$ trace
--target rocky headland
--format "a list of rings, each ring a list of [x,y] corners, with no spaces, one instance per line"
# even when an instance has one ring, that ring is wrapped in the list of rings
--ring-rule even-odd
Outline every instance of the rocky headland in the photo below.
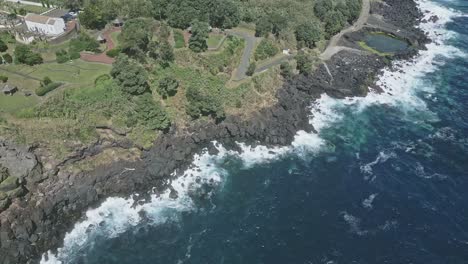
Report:
[[[169,132],[158,138],[151,149],[141,151],[137,159],[115,162],[90,171],[70,170],[66,169],[69,164],[91,158],[109,147],[130,148],[130,146],[108,139],[76,152],[74,156],[51,166],[44,164],[35,146],[26,147],[7,142],[0,142],[0,264],[24,263],[38,263],[42,253],[60,246],[65,235],[90,207],[97,206],[103,199],[113,196],[122,196],[127,197],[136,192],[144,193],[151,190],[162,191],[170,187],[173,171],[181,172],[190,165],[194,154],[208,147],[210,151],[216,151],[210,142],[215,140],[221,143],[227,148],[237,148],[235,141],[275,146],[290,144],[299,130],[313,132],[314,128],[309,124],[310,114],[309,105],[323,93],[339,98],[354,96],[365,96],[380,70],[390,65],[391,58],[410,59],[428,42],[427,37],[416,27],[420,22],[422,15],[413,0],[386,0],[379,2],[372,2],[370,15],[364,27],[358,31],[345,34],[340,43],[350,49],[343,49],[321,64],[310,75],[298,75],[286,81],[277,91],[275,105],[262,109],[248,119],[238,116],[229,116],[221,123],[202,121],[195,122],[188,128],[172,127]],[[412,43],[412,49],[390,56],[382,56],[361,50],[355,44],[365,32],[376,29],[394,34]]]

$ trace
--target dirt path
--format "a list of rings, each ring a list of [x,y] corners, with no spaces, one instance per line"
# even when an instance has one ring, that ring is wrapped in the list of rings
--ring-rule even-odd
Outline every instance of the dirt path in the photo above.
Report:
[[[98,54],[94,54],[85,52],[81,52],[80,54],[80,58],[85,61],[90,62],[95,62],[107,64],[112,64],[115,60],[115,59],[108,56],[107,57],[106,51],[113,49],[115,45],[112,40],[111,33],[120,31],[122,29],[118,28],[113,28],[109,30],[108,30],[103,33],[103,36],[106,40],[107,48],[105,49],[107,50],[102,53]]]
[[[331,38],[328,45],[326,49],[319,57],[323,60],[329,60],[332,56],[345,48],[346,47],[337,46],[339,42],[344,35],[348,33],[353,32],[360,30],[364,26],[368,19],[370,14],[370,0],[362,0],[362,7],[360,15],[357,21],[351,26],[343,30]]]

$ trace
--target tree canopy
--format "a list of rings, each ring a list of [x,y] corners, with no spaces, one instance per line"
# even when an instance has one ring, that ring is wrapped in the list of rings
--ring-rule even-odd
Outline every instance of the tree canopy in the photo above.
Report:
[[[130,59],[124,54],[120,54],[113,66],[111,71],[111,75],[124,92],[133,95],[139,95],[145,93],[149,89],[148,80],[148,76],[146,70],[139,64]]]

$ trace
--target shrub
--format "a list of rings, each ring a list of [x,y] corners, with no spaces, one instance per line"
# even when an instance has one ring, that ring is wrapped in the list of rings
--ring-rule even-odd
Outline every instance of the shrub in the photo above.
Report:
[[[7,63],[11,64],[13,61],[13,59],[11,55],[9,54],[4,54],[3,57],[4,61]]]
[[[45,76],[41,82],[41,85],[44,86],[46,86],[52,83],[52,79],[51,81],[50,77],[46,76],[46,78]]]
[[[56,52],[56,57],[57,63],[64,63],[70,60],[69,54],[64,50],[61,50]]]
[[[107,74],[104,74],[99,76],[95,79],[94,83],[97,84],[103,82],[104,82],[111,79],[111,76]]]
[[[36,89],[36,95],[41,96],[43,96],[59,87],[63,84],[59,83],[49,83],[49,84],[44,86],[40,86],[40,87]]]
[[[117,47],[115,48],[114,48],[110,50],[109,49],[106,53],[106,55],[112,58],[114,58],[118,56],[121,52],[121,48]]]
[[[130,117],[130,121],[136,121],[140,123],[147,128],[154,130],[166,130],[171,126],[171,121],[164,108],[157,102],[152,99],[151,95],[147,94],[148,95],[142,95],[137,97],[135,101],[136,104],[134,117]]]
[[[8,77],[3,75],[0,75],[0,81],[4,83],[6,83],[8,81]]]
[[[195,86],[189,86],[186,92],[187,102],[188,100],[187,111],[186,109],[188,115],[195,119],[201,116],[205,116],[210,115],[218,121],[222,121],[225,117],[225,113],[221,101],[219,97],[219,90],[208,89]]]
[[[173,96],[177,93],[177,89],[179,85],[178,81],[175,79],[170,77],[166,77],[159,81],[158,86],[158,92],[163,98],[167,98],[169,96]]]
[[[275,45],[272,40],[266,39],[262,39],[262,40],[259,45],[255,51],[255,60],[263,60],[276,55],[279,51],[279,50]]]
[[[8,50],[8,47],[3,40],[0,39],[0,52],[4,52]]]
[[[280,66],[281,73],[280,73],[283,78],[287,79],[292,77],[293,73],[291,65],[287,62],[282,62]]]
[[[254,62],[250,63],[250,64],[246,72],[246,75],[251,76],[255,73],[256,68],[256,64],[257,63]]]

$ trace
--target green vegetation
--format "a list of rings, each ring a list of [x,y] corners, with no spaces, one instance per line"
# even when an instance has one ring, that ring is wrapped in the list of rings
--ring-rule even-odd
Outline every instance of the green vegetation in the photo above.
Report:
[[[185,47],[185,40],[183,34],[180,30],[174,30],[173,32],[174,36],[175,46],[173,47],[177,48],[181,48]]]
[[[248,66],[246,73],[247,76],[252,76],[255,72],[256,68],[256,64],[257,63],[253,62]]]
[[[36,105],[38,100],[34,97],[27,97],[20,94],[18,94],[11,96],[0,94],[0,114],[3,112],[13,114],[22,109],[30,107]]]
[[[174,96],[177,92],[177,89],[179,85],[178,81],[175,79],[170,77],[166,77],[162,79],[161,79],[158,84],[158,88],[157,90],[160,95],[164,98],[166,98],[170,96]]]
[[[277,48],[275,44],[272,40],[268,39],[262,39],[262,40],[256,49],[254,54],[255,60],[259,61],[262,60],[275,56],[279,51],[278,46]]]
[[[309,55],[303,52],[299,52],[296,57],[297,65],[297,70],[302,74],[310,74],[312,69],[312,61]]]
[[[193,51],[198,53],[206,51],[208,48],[207,40],[209,31],[209,24],[205,22],[201,22],[197,20],[192,23],[192,36],[190,37],[189,44],[189,48]]]
[[[282,64],[281,62],[280,68],[281,72],[280,73],[283,78],[288,79],[292,77],[293,75],[293,70],[291,65],[287,62],[283,62]]]
[[[209,34],[207,41],[208,48],[217,48],[221,41],[224,37],[223,35],[217,34]]]
[[[44,61],[43,60],[40,54],[33,52],[28,46],[24,45],[18,45],[15,50],[14,53],[15,59],[17,63],[24,64],[32,66],[33,65],[40,64]]]
[[[140,65],[134,61],[130,59],[127,55],[121,54],[117,59],[112,68],[111,75],[116,81],[118,85],[119,85],[123,92],[133,95],[139,95],[144,93],[148,91],[149,87],[148,82],[148,76],[145,69]]]
[[[189,86],[186,92],[187,102],[188,100],[187,113],[189,115],[195,119],[201,116],[206,116],[210,115],[218,121],[225,119],[225,114],[221,99],[220,100],[221,92],[221,87],[207,87],[203,88],[198,86]]]

